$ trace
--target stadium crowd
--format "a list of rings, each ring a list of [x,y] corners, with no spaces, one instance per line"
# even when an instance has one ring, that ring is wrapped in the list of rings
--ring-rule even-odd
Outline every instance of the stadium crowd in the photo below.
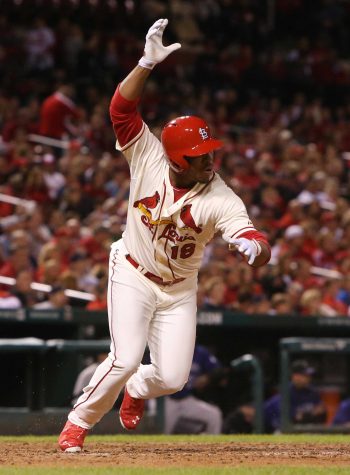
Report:
[[[225,242],[218,236],[208,245],[199,277],[198,305],[206,309],[226,308],[248,314],[350,316],[350,62],[348,57],[350,6],[345,2],[318,1],[318,10],[312,0],[278,0],[271,2],[255,0],[93,1],[16,1],[3,0],[0,18],[0,276],[17,279],[14,286],[0,285],[0,307],[58,308],[67,305],[82,305],[89,309],[105,309],[109,245],[123,233],[127,209],[129,177],[126,161],[114,147],[114,136],[109,117],[109,102],[117,83],[136,63],[142,53],[145,32],[151,22],[160,17],[170,18],[166,40],[182,42],[182,49],[162,63],[144,91],[142,115],[157,135],[166,121],[175,116],[193,114],[205,117],[226,146],[216,154],[217,171],[242,198],[257,227],[265,232],[272,246],[272,258],[269,266],[254,270],[228,250]],[[66,297],[64,289],[80,290],[96,295],[91,302]],[[30,287],[33,281],[53,286],[49,298]],[[17,203],[9,202],[3,195],[21,199]]]

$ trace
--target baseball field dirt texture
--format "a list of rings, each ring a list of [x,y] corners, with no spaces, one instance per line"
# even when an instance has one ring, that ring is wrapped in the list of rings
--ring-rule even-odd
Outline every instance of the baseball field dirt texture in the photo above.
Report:
[[[229,436],[119,436],[92,436],[87,439],[84,451],[78,454],[65,454],[58,449],[56,437],[21,436],[17,437],[0,437],[0,475],[21,475],[82,474],[86,475],[119,474],[127,475],[192,474],[247,474],[251,475],[270,474],[350,474],[350,435],[315,435]]]

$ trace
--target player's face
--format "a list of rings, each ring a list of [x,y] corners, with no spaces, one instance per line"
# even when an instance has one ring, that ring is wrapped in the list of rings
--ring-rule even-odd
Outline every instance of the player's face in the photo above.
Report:
[[[190,166],[186,171],[186,178],[195,182],[204,183],[208,183],[213,176],[214,168],[214,155],[215,154],[211,153],[206,154],[194,157],[185,157],[188,162]]]
[[[295,387],[299,389],[304,388],[309,386],[311,382],[311,376],[309,375],[308,375],[296,373],[292,374],[292,381]]]

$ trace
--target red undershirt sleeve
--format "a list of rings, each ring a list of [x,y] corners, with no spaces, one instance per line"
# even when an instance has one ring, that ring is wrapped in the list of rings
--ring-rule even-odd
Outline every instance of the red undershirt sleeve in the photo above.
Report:
[[[122,147],[128,144],[132,139],[138,135],[142,128],[143,123],[142,118],[137,109],[137,106],[140,101],[140,97],[132,102],[126,99],[119,93],[119,84],[112,98],[110,106],[110,115],[114,131],[120,146]]]

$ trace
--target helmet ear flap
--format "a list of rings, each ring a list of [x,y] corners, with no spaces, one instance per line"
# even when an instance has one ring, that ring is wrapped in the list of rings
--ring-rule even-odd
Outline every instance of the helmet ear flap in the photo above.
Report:
[[[180,174],[184,173],[186,170],[187,169],[183,168],[178,164],[167,157],[167,160],[171,169],[177,173]]]

